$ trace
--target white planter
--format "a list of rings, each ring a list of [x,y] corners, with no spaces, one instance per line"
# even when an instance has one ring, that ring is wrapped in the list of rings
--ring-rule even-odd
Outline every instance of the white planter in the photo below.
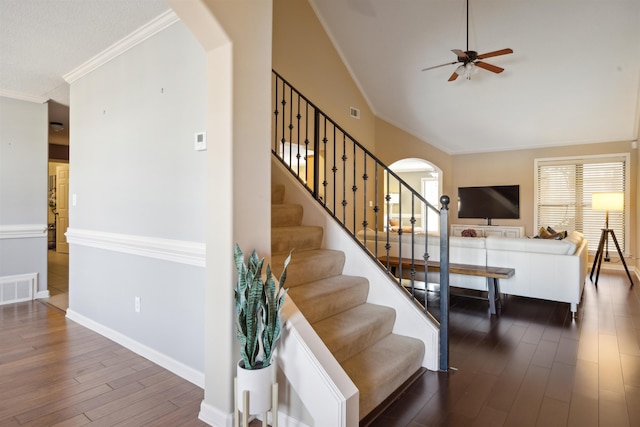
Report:
[[[271,365],[265,368],[260,369],[248,370],[242,367],[242,361],[238,362],[237,371],[237,393],[236,400],[238,410],[243,411],[243,391],[249,390],[249,414],[263,414],[271,409],[272,397],[271,393],[273,384],[275,381],[275,364],[273,359]]]

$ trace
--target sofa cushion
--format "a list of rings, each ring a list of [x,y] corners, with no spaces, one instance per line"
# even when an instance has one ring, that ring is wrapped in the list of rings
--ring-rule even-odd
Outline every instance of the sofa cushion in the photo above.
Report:
[[[583,238],[581,233],[573,231],[565,239],[559,240],[512,238],[494,237],[490,236],[486,238],[486,246],[488,250],[496,250],[541,253],[564,255],[573,255],[581,243]]]
[[[449,241],[450,247],[460,247],[475,248],[484,249],[486,245],[485,242],[485,238],[478,238],[454,236],[450,236]]]

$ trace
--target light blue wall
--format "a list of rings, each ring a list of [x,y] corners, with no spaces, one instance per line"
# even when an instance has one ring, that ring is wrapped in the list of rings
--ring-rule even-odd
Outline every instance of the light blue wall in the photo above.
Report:
[[[47,122],[48,112],[46,104],[38,104],[4,97],[0,97],[0,277],[22,274],[39,273],[38,290],[44,291],[47,287],[47,263],[46,259],[47,243],[45,230],[47,223],[47,181],[48,177],[47,164],[48,149],[47,138]],[[42,226],[43,234],[37,237],[28,237],[10,238],[8,230],[20,232],[31,230]]]
[[[70,310],[94,322],[195,370],[204,372],[204,307],[205,267],[161,258],[168,250],[162,246],[165,241],[173,249],[183,243],[205,246],[206,152],[194,152],[194,134],[204,130],[206,123],[206,62],[202,48],[179,21],[71,84],[70,129],[70,195],[76,195],[77,205],[70,207],[70,228],[96,240],[115,239],[116,244],[108,248],[96,248],[81,241],[70,239]],[[140,239],[152,246],[145,255],[133,254],[127,249],[130,239]],[[134,312],[134,299],[137,295],[142,300],[140,313]],[[157,249],[159,258],[152,253]]]

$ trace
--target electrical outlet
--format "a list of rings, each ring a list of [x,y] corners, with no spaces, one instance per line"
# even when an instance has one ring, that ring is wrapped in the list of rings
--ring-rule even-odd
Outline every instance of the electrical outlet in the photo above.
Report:
[[[136,296],[135,299],[135,312],[138,313],[141,311],[141,302],[140,297]]]

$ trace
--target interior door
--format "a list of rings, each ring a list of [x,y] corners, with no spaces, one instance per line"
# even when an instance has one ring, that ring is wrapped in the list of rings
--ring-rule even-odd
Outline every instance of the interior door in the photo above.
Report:
[[[69,246],[65,234],[68,227],[68,214],[69,194],[68,190],[69,172],[69,165],[56,166],[56,205],[58,216],[57,214],[56,233],[56,252],[65,253],[69,253]]]

